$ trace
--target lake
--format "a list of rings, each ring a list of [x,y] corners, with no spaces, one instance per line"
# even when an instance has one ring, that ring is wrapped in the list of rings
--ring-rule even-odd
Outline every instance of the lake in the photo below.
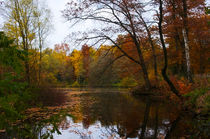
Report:
[[[60,89],[65,95],[65,99],[62,99],[62,101],[58,101],[59,97],[50,97],[44,101],[45,105],[53,106],[55,103],[57,107],[66,106],[70,115],[68,116],[66,115],[58,120],[56,120],[57,129],[59,129],[60,134],[56,133],[52,133],[53,138],[58,139],[120,139],[128,138],[132,139],[141,138],[146,138],[150,139],[155,138],[189,138],[195,136],[199,133],[201,133],[200,129],[194,128],[200,124],[197,119],[192,118],[192,116],[186,115],[182,115],[182,113],[176,105],[164,101],[159,98],[154,98],[143,96],[135,97],[130,94],[127,89],[119,89],[113,88],[105,89],[99,88],[89,89],[85,89],[67,88],[65,89]],[[44,135],[53,130],[52,124],[48,122],[49,124],[43,125],[38,128],[39,122],[37,122],[32,124],[36,129],[34,133],[39,135],[39,138]]]

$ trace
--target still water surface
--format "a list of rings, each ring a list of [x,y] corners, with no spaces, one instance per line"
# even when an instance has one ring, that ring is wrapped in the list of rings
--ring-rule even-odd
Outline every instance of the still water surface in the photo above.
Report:
[[[177,107],[169,103],[153,100],[149,98],[143,96],[139,98],[134,97],[125,90],[113,89],[85,89],[81,90],[76,89],[70,90],[66,89],[67,98],[64,105],[71,105],[71,115],[73,115],[73,118],[68,116],[62,120],[59,128],[62,135],[54,134],[53,135],[55,139],[70,139],[68,138],[77,139],[95,139],[134,138],[162,138],[170,136],[180,136],[184,135],[185,130],[182,129],[187,127],[185,126],[180,128],[175,134],[180,133],[177,135],[172,135],[173,124],[176,124],[179,118],[179,111]]]
[[[42,123],[39,123],[39,121],[31,122],[28,127],[32,131],[36,138],[44,138],[45,135],[52,135],[56,139],[123,139],[127,138],[131,139],[142,138],[150,139],[157,138],[161,139],[166,138],[170,138],[175,139],[180,138],[184,139],[191,138],[208,138],[210,132],[209,128],[210,123],[205,120],[196,119],[189,115],[185,114],[187,112],[181,112],[176,105],[164,102],[161,98],[154,98],[142,96],[137,98],[133,96],[125,89],[79,89],[67,88],[59,90],[57,95],[53,95],[50,93],[44,98],[43,96],[43,102],[45,106],[52,106],[56,105],[58,108],[64,106],[68,107],[69,116],[64,115],[61,117],[54,118],[53,120]],[[53,123],[56,123],[56,126],[60,133],[54,133]],[[4,136],[4,139],[13,139],[12,138]],[[61,93],[65,94],[64,96],[60,95]]]

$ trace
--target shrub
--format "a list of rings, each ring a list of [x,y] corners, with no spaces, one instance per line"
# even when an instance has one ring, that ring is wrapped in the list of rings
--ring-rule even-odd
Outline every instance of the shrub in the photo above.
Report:
[[[202,89],[197,89],[193,91],[190,92],[190,93],[183,95],[188,98],[189,98],[187,102],[187,104],[194,106],[196,106],[197,99],[201,96],[202,96],[206,93],[208,89],[206,88],[200,88]]]

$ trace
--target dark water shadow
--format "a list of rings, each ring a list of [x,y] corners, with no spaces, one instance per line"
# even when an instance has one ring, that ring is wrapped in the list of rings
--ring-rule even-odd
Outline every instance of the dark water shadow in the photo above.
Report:
[[[36,95],[37,96],[36,101],[35,103],[43,106],[59,106],[64,105],[67,100],[65,91],[62,89],[56,88],[52,88],[44,87],[42,88],[41,88],[34,92]]]

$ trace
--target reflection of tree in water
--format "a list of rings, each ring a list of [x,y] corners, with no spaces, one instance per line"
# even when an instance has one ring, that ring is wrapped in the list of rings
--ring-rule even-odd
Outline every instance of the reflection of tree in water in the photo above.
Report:
[[[78,98],[74,109],[70,109],[70,112],[74,112],[77,113],[78,117],[69,118],[64,113],[62,117],[58,116],[46,121],[33,123],[33,127],[28,123],[29,130],[33,131],[33,136],[41,137],[42,136],[50,136],[59,129],[71,131],[72,134],[69,137],[73,134],[77,135],[81,138],[92,138],[93,134],[98,138],[111,138],[109,137],[118,138],[158,138],[163,137],[168,138],[175,137],[189,137],[194,134],[195,135],[202,136],[206,137],[210,133],[205,131],[205,136],[203,132],[194,127],[202,126],[201,129],[202,131],[209,128],[205,125],[209,123],[204,123],[198,122],[194,126],[194,121],[188,116],[183,115],[179,115],[179,112],[173,107],[163,103],[156,103],[145,98],[141,99],[142,100],[132,97],[131,95],[124,93],[118,93],[114,92],[106,93],[101,92],[99,93],[83,93],[77,96]]]
[[[97,132],[97,138],[120,138],[118,137],[125,138],[159,138],[184,137],[188,137],[192,132],[193,134],[198,131],[187,132],[186,128],[187,129],[192,129],[193,123],[186,123],[190,121],[189,118],[182,115],[179,115],[179,111],[175,108],[171,106],[164,103],[156,103],[145,98],[141,99],[137,99],[127,94],[113,92],[105,93],[102,92],[98,93],[83,93],[79,95],[79,99],[78,104],[76,110],[79,116],[74,118],[70,121],[66,119],[63,119],[59,126],[60,128],[69,130],[70,129],[73,134],[77,134],[81,138],[87,139],[92,138],[92,132]],[[72,128],[72,124],[77,124],[75,123],[80,123],[80,128],[76,127]],[[92,130],[94,125],[98,130]],[[100,126],[97,127],[98,123]]]
[[[82,112],[84,116],[82,121],[84,128],[88,128],[89,126],[93,124],[97,121],[100,121],[103,127],[105,127],[111,137],[114,133],[120,137],[137,137],[142,138],[145,136],[159,136],[161,129],[166,130],[167,129],[161,121],[165,119],[170,119],[177,116],[171,117],[172,113],[174,116],[174,112],[172,112],[172,109],[168,109],[162,105],[151,104],[149,100],[144,102],[134,98],[127,94],[113,93],[92,93],[82,94],[80,103],[82,108]]]
[[[205,139],[210,138],[210,122],[208,117],[202,116],[202,117],[189,114],[184,113],[182,112],[171,124],[170,128],[167,133],[165,138],[168,139],[173,138],[177,137],[176,138],[180,137],[181,134],[183,136],[181,137],[189,138],[193,138]]]
[[[58,111],[53,114],[49,114],[49,117],[42,116],[46,114],[47,112],[47,110],[40,112],[41,110],[36,113],[37,114],[39,113],[40,115],[34,115],[38,117],[32,117],[13,125],[14,126],[9,129],[8,130],[8,135],[7,133],[3,134],[4,133],[0,134],[0,139],[11,139],[15,138],[20,139],[43,139],[53,137],[53,134],[58,133],[56,134],[60,134],[60,129],[68,129],[70,126],[69,119],[68,121],[67,116],[70,116],[67,111],[63,109],[63,110]]]

